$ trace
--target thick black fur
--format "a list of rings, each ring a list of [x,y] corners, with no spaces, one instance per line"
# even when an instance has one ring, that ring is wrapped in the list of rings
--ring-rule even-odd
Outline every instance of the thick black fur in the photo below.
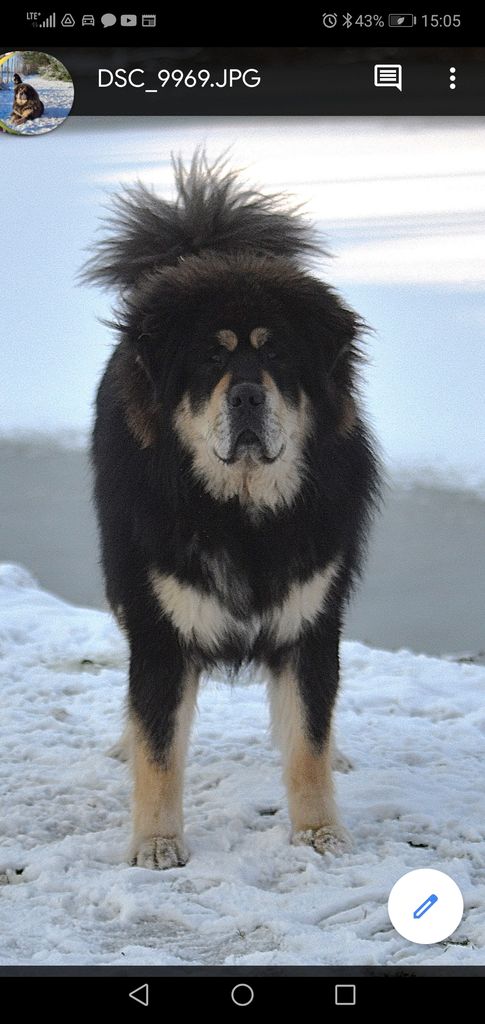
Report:
[[[293,258],[319,249],[303,221],[282,208],[281,196],[267,196],[239,187],[237,172],[226,172],[222,164],[211,169],[203,154],[195,157],[188,171],[179,159],[174,164],[177,198],[175,202],[164,201],[141,183],[127,189],[112,202],[112,212],[105,220],[110,234],[97,245],[97,251],[86,267],[85,278],[110,285],[135,287],[143,281],[143,276],[162,266],[175,266],[181,258],[206,252],[270,254]]]
[[[85,272],[88,279],[117,287],[123,293],[117,323],[119,338],[98,391],[92,452],[103,564],[108,599],[114,610],[120,610],[131,644],[130,708],[148,741],[153,756],[162,764],[172,736],[174,719],[187,663],[206,670],[218,661],[235,668],[250,658],[277,670],[290,661],[296,669],[312,742],[319,746],[325,739],[338,685],[338,648],[344,606],[360,568],[368,527],[378,490],[378,475],[372,442],[358,410],[344,427],[345,410],[355,402],[361,321],[330,288],[304,270],[302,261],[319,247],[300,216],[281,207],[281,201],[239,189],[234,175],[209,166],[197,155],[189,171],[176,164],[177,200],[171,204],[139,185],[118,199],[110,219],[111,235],[100,243]],[[208,346],[217,329],[230,328],[242,339],[259,324],[269,325],[282,342],[283,359],[273,359],[262,349],[260,359],[290,403],[301,387],[311,401],[315,429],[305,448],[303,482],[292,505],[254,516],[236,499],[215,500],[194,475],[190,457],[173,430],[172,414],[187,391],[196,409],[227,369],[210,361]],[[297,642],[277,645],[263,633],[249,646],[228,634],[214,654],[181,641],[172,623],[163,617],[147,582],[152,566],[208,594],[215,593],[209,558],[226,555],[247,583],[250,597],[241,598],[235,585],[232,611],[243,618],[281,603],[293,582],[306,580],[341,553],[343,562],[325,611]],[[135,435],[130,419],[137,411],[148,432],[144,441]],[[237,371],[244,378],[244,363]]]

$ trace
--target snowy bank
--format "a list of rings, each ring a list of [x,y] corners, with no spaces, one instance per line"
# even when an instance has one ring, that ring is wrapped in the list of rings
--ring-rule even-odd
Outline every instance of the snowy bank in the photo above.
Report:
[[[277,756],[269,743],[264,687],[246,682],[232,688],[212,680],[203,686],[187,776],[186,799],[187,839],[192,858],[185,868],[159,873],[128,867],[124,859],[129,835],[129,781],[127,767],[107,755],[121,730],[126,674],[126,646],[109,614],[73,607],[40,590],[23,568],[4,565],[0,571],[0,638],[2,657],[1,766],[0,961],[5,964],[275,965],[336,964],[374,965],[481,964],[485,942],[485,806],[482,783],[485,724],[485,668],[401,653],[393,654],[349,642],[343,646],[343,682],[337,717],[339,744],[354,763],[354,771],[337,776],[338,803],[355,840],[351,853],[321,858],[312,849],[288,845],[289,827]],[[452,875],[465,897],[465,918],[453,937],[432,947],[414,946],[391,928],[386,909],[388,893],[399,875],[417,867],[434,867]]]

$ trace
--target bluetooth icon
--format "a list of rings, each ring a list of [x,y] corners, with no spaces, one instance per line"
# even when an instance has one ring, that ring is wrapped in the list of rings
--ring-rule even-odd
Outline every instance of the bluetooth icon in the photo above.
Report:
[[[343,23],[343,27],[347,28],[351,28],[352,26],[352,14],[348,13],[343,16],[344,18]]]

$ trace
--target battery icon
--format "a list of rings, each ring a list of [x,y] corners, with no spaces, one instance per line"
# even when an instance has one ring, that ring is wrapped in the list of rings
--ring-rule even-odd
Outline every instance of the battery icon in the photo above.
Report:
[[[409,27],[413,27],[416,23],[416,15],[409,13],[403,14],[389,14],[388,19],[388,26],[392,28]]]

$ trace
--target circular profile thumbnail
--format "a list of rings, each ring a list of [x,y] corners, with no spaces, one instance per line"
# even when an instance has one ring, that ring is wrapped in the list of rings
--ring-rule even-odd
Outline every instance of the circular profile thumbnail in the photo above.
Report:
[[[70,73],[58,59],[46,53],[37,51],[11,51],[0,55],[0,131],[7,134],[24,135],[36,135],[48,133],[56,128],[66,120],[72,108],[74,97],[74,87]]]

